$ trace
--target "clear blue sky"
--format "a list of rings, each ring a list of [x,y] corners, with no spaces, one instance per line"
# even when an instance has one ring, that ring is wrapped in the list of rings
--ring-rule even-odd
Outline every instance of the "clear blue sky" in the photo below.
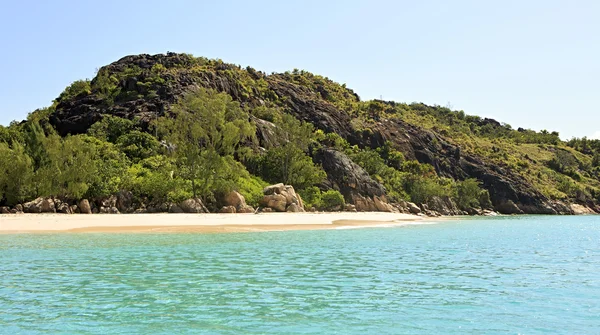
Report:
[[[560,1],[544,0],[514,1],[311,1],[237,1],[165,0],[127,1],[123,0],[57,1],[24,0],[20,1],[0,1],[0,75],[0,125],[22,119],[35,108],[46,106],[73,80],[93,77],[96,68],[129,54],[146,53],[185,52],[254,67],[267,72],[303,69],[327,76],[354,89],[364,99],[379,98],[407,102],[420,101],[430,104],[451,105],[468,113],[489,117],[518,126],[559,131],[562,137],[600,135],[600,1]]]

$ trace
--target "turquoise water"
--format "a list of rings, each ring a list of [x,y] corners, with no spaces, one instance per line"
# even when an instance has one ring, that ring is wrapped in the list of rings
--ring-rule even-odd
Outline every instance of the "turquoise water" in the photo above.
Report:
[[[532,217],[452,221],[439,224],[391,228],[208,235],[180,234],[144,234],[0,235],[0,334],[382,334],[600,334],[600,217]]]

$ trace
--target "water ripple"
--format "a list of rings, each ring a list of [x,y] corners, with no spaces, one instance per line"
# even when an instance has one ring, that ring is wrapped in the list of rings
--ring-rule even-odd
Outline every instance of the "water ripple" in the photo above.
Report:
[[[482,219],[431,225],[376,229],[211,235],[161,234],[3,235],[0,241],[0,334],[393,334],[542,334],[547,333],[600,334],[600,220],[594,217],[561,218],[557,217],[520,217],[509,219]]]

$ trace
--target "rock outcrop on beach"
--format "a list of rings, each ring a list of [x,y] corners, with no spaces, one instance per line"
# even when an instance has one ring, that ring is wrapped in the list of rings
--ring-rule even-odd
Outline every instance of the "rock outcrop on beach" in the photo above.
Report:
[[[285,142],[278,134],[274,114],[283,113],[310,124],[325,135],[335,135],[347,144],[344,151],[333,141],[322,140],[318,145],[313,143],[306,153],[326,174],[326,179],[318,185],[320,191],[335,190],[342,194],[346,202],[339,208],[355,211],[409,212],[415,214],[459,215],[493,210],[506,214],[578,214],[598,211],[597,199],[600,194],[600,179],[589,169],[591,158],[567,148],[553,133],[538,133],[521,128],[517,131],[493,119],[467,116],[463,112],[419,104],[410,105],[376,100],[364,102],[353,91],[328,79],[302,71],[270,74],[214,60],[195,58],[185,54],[168,53],[164,55],[131,55],[101,68],[86,88],[75,93],[60,95],[47,118],[47,123],[62,136],[84,134],[97,122],[108,116],[134,120],[141,130],[157,134],[153,124],[158,118],[171,115],[172,106],[191,91],[204,88],[226,93],[245,110],[260,111],[250,113],[248,120],[255,128],[256,136],[243,144],[255,152],[262,153]],[[403,159],[432,167],[438,177],[457,182],[474,179],[489,193],[489,205],[458,203],[449,194],[430,196],[416,204],[406,202],[408,197],[401,192],[393,192],[385,187],[387,180],[360,166],[368,163],[356,161],[348,153],[348,146],[379,154],[389,167],[404,171],[401,161],[394,161],[387,156],[390,150],[403,154]],[[106,198],[85,200],[73,199],[56,204],[52,198],[39,198],[23,204],[23,211],[29,213],[148,213],[161,212],[184,213],[207,213],[209,208],[214,212],[250,213],[255,211],[237,190],[218,197],[211,203],[204,204],[201,199],[189,199],[175,204],[163,199],[158,202],[135,196],[131,191],[122,191]],[[294,188],[283,183],[266,187],[260,205],[264,209],[280,212],[305,212],[303,201]],[[563,171],[564,164],[553,167],[547,159],[561,150],[571,155],[576,162]],[[465,142],[459,131],[473,132],[465,137],[489,136],[478,142]],[[526,145],[517,161],[512,151],[522,144]],[[173,146],[163,141],[160,145],[172,151]],[[533,137],[537,142],[528,140],[525,136]],[[497,143],[506,139],[504,147]],[[6,207],[3,212],[15,209]]]
[[[223,213],[254,213],[255,209],[248,205],[247,204],[245,198],[243,195],[236,191],[231,191],[223,197],[222,202],[223,207],[220,212]]]
[[[260,202],[261,208],[268,208],[276,212],[304,212],[304,205],[300,195],[295,192],[293,186],[281,183],[279,184],[273,185],[266,187],[263,191],[264,196]]]

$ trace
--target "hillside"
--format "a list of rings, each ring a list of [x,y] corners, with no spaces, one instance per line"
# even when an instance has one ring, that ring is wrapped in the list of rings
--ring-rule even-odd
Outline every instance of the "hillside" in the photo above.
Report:
[[[26,121],[0,128],[0,205],[15,206],[39,197],[52,197],[66,203],[75,203],[84,198],[100,204],[108,198],[127,199],[126,211],[167,211],[169,204],[199,197],[212,212],[222,206],[221,199],[233,190],[240,191],[251,206],[258,206],[264,186],[281,182],[295,186],[308,207],[324,210],[338,210],[351,203],[358,210],[410,210],[407,200],[419,204],[422,210],[445,214],[478,213],[490,208],[505,214],[574,214],[591,211],[600,212],[600,142],[580,138],[564,143],[555,132],[535,132],[441,107],[374,100],[362,101],[354,91],[327,78],[302,71],[268,74],[256,70],[190,55],[170,53],[166,55],[145,55],[129,56],[99,69],[94,79],[77,81],[65,89],[51,106],[31,113]]]

